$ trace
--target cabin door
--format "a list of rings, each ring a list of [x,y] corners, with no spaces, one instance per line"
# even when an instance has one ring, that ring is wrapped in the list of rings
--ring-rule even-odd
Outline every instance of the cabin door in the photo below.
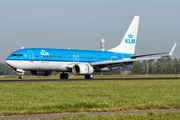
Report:
[[[30,50],[28,52],[29,54],[29,58],[30,62],[34,62],[34,55],[32,51]]]

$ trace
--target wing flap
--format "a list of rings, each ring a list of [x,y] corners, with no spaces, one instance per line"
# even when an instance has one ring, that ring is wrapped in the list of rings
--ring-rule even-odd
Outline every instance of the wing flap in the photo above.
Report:
[[[150,56],[163,54],[168,54],[170,52],[163,52],[161,53],[156,53],[148,54],[144,54],[140,55],[130,56],[130,58],[134,58],[141,57]]]

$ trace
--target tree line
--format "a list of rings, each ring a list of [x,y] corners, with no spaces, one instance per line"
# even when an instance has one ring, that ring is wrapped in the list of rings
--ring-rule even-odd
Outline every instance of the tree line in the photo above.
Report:
[[[145,73],[152,74],[180,74],[180,59],[173,58],[175,59],[169,58],[165,58],[167,59],[158,59],[157,61],[153,60],[145,60],[141,62],[139,61],[133,63],[132,68],[132,74],[147,74]]]
[[[15,74],[12,69],[3,63],[0,63],[0,75],[15,75]]]

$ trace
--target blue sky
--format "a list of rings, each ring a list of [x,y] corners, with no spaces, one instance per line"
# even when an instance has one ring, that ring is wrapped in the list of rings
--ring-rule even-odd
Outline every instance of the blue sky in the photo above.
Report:
[[[106,49],[109,49],[119,44],[123,37],[130,23],[135,15],[140,15],[140,21],[136,50],[136,54],[140,54],[158,52],[164,52],[169,51],[175,42],[179,42],[180,22],[180,0],[153,0],[149,1],[141,0],[88,0],[21,0],[1,0],[0,3],[0,52],[0,62],[4,62],[4,59],[12,52],[19,49],[23,46],[29,48],[39,47],[56,48],[68,48],[77,49],[100,50],[100,40],[102,36],[102,29],[104,32],[104,37],[106,40]],[[176,48],[172,58],[180,58],[179,50],[180,52],[179,43]]]

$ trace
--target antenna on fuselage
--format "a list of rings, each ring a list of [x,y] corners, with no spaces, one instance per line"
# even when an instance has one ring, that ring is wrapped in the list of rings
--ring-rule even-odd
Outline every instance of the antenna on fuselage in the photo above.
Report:
[[[24,47],[23,45],[21,49],[24,49]]]

